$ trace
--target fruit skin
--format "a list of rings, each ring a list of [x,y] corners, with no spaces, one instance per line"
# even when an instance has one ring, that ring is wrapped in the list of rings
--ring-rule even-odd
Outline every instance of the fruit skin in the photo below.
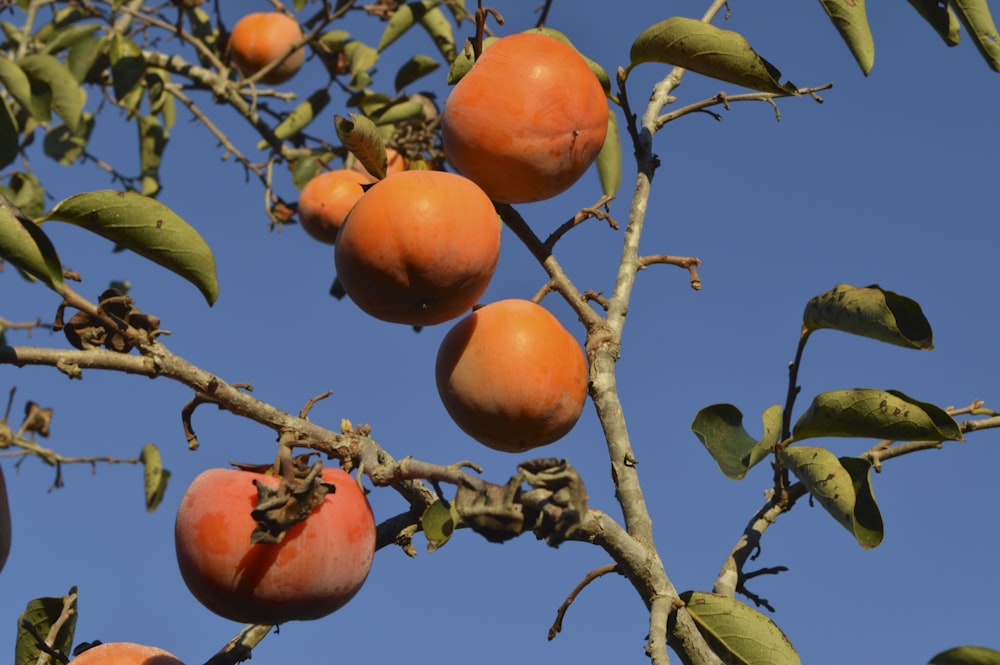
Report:
[[[334,245],[340,227],[354,205],[364,192],[362,185],[372,184],[376,180],[365,173],[350,169],[337,169],[321,173],[310,180],[302,189],[298,204],[299,220],[304,230],[313,238],[323,243]]]
[[[470,310],[487,288],[499,258],[501,226],[493,204],[477,185],[462,176],[442,171],[409,170],[391,175],[372,186],[356,204],[340,230],[334,254],[338,277],[345,291],[363,311],[381,320],[417,326],[432,325],[453,319]]]
[[[548,199],[562,192],[574,184],[598,155],[607,133],[609,111],[603,88],[582,57],[571,47],[552,37],[535,33],[523,33],[500,38],[489,47],[471,69],[455,86],[447,100],[442,120],[444,155],[456,169],[480,185],[493,200],[509,203],[525,203]]]
[[[478,309],[455,325],[442,340],[436,360],[436,381],[439,394],[448,413],[460,428],[482,444],[499,451],[520,452],[554,442],[569,432],[580,417],[588,393],[588,366],[579,343],[547,309],[531,301],[512,299],[495,302]]]
[[[205,471],[192,482],[181,501],[175,524],[175,545],[180,572],[191,593],[213,613],[241,623],[270,624],[321,618],[342,607],[359,591],[369,572],[375,549],[376,527],[372,511],[356,480],[338,468],[324,468],[322,478],[336,487],[305,520],[291,527],[280,544],[251,544],[250,535],[256,524],[249,514],[257,502],[256,478],[276,488],[278,478],[243,470],[217,468]]]
[[[286,15],[276,12],[258,12],[243,16],[234,26],[229,38],[229,47],[237,68],[244,77],[249,77],[286,53],[293,44],[302,38],[301,28],[295,20]],[[303,49],[299,49],[275,69],[262,78],[259,82],[270,85],[276,85],[289,81],[299,70],[305,61],[305,53]]]
[[[122,642],[118,643],[105,643],[88,649],[72,659],[73,665],[184,665],[184,663],[171,654],[159,648],[130,643]]]

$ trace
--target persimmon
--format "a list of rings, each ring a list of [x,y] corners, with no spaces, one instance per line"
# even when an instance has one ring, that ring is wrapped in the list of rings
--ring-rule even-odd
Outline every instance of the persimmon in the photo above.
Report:
[[[237,68],[244,77],[249,77],[286,54],[292,45],[302,39],[302,32],[299,25],[293,18],[278,12],[256,12],[244,16],[235,24],[229,38],[229,48]],[[291,79],[303,65],[306,55],[302,48],[292,54],[279,65],[260,79],[261,84],[278,85]]]
[[[475,183],[459,175],[440,171],[410,170],[394,174],[375,184],[359,199],[340,229],[334,254],[338,276],[345,292],[363,311],[381,320],[419,326],[438,324],[456,318],[471,309],[487,288],[499,258],[501,226],[492,202]]]
[[[132,643],[119,642],[100,644],[84,651],[71,660],[74,665],[185,665],[180,660],[168,652],[159,648]]]
[[[455,325],[442,340],[436,360],[436,381],[439,394],[449,415],[462,430],[484,445],[500,451],[519,452],[554,442],[569,432],[581,416],[588,390],[588,366],[579,343],[547,309],[531,301],[512,299],[492,303],[478,309]]]
[[[330,171],[326,171],[312,178],[302,189],[298,204],[299,220],[304,230],[313,238],[323,243],[334,244],[340,227],[354,205],[364,192],[363,185],[371,184],[376,180],[365,173],[350,169],[338,169]]]
[[[181,500],[175,523],[175,546],[180,572],[190,591],[206,608],[223,617],[243,623],[278,624],[293,620],[310,620],[325,616],[344,606],[361,588],[372,565],[376,534],[374,516],[361,488],[351,476],[338,468],[323,468],[322,479],[334,487],[305,520],[290,527],[280,543],[251,543],[251,534],[257,524],[250,514],[259,501],[254,479],[276,488],[279,478],[245,470],[214,468],[201,473],[191,484]]]
[[[455,169],[480,185],[492,199],[508,203],[524,203],[548,199],[564,191],[579,179],[601,150],[607,131],[609,110],[602,86],[583,58],[570,46],[553,37],[536,33],[521,33],[500,38],[485,50],[473,66],[458,82],[448,97],[442,117],[443,145],[445,156]]]
[[[386,153],[387,159],[386,174],[387,176],[407,169],[408,165],[408,161],[399,151],[391,147],[386,147]],[[355,159],[350,167],[353,170],[365,175],[374,180],[375,178],[362,164],[359,160]]]

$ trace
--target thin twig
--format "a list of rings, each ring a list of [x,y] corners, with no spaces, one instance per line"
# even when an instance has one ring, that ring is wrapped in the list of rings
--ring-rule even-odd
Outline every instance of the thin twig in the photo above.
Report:
[[[791,92],[782,94],[760,92],[731,95],[721,92],[715,96],[683,107],[659,117],[656,121],[655,125],[658,130],[668,123],[686,115],[697,112],[702,112],[711,107],[721,105],[728,109],[730,103],[751,101],[768,102],[774,106],[773,100],[779,98],[793,96]],[[821,103],[823,99],[815,93],[834,87],[832,82],[821,86],[798,89],[795,94],[812,96],[816,101]],[[718,114],[711,114],[717,119],[722,119]],[[780,112],[777,117],[780,121]]]
[[[548,635],[548,640],[552,640],[562,629],[562,623],[566,612],[576,599],[579,594],[591,583],[595,580],[607,574],[614,572],[621,572],[618,563],[611,563],[600,567],[587,573],[583,580],[574,588],[566,599],[558,609],[556,618],[549,630]]]

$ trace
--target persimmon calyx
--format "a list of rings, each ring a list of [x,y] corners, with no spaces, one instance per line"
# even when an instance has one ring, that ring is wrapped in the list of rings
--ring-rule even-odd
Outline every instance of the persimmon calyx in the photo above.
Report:
[[[565,459],[543,458],[527,461],[518,466],[519,473],[503,485],[488,484],[480,489],[459,484],[454,503],[465,524],[491,542],[505,542],[529,530],[555,548],[568,538],[587,512],[587,495],[585,487],[577,471]],[[532,489],[523,490],[526,482]]]
[[[64,311],[68,304],[65,300],[59,307],[53,325],[53,331],[63,330],[68,342],[77,349],[84,350],[103,346],[109,350],[121,353],[127,353],[131,351],[137,339],[146,342],[167,331],[160,330],[160,321],[158,317],[144,313],[134,306],[133,299],[116,288],[109,288],[100,295],[97,309],[99,316],[95,317],[85,311],[79,311],[64,323]]]
[[[258,480],[254,480],[258,495],[257,507],[250,514],[258,524],[251,534],[251,543],[277,544],[281,542],[290,528],[306,519],[315,508],[319,507],[326,495],[336,491],[335,486],[322,480],[322,463],[317,459],[302,478],[296,477],[290,482],[283,478],[276,489]]]

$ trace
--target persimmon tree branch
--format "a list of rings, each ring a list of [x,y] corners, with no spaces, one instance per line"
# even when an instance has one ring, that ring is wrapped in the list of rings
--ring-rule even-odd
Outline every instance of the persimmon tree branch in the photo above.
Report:
[[[698,112],[705,112],[713,106],[721,105],[728,110],[730,103],[753,101],[770,103],[776,111],[776,119],[780,120],[781,114],[773,100],[790,96],[794,93],[766,93],[762,92],[728,95],[724,92],[720,92],[715,96],[683,107],[659,117],[655,123],[658,130],[668,123],[690,114]],[[822,98],[816,93],[833,87],[833,82],[821,86],[798,89],[795,94],[812,96],[817,102],[822,103]],[[717,119],[721,119],[720,115],[711,113]]]

